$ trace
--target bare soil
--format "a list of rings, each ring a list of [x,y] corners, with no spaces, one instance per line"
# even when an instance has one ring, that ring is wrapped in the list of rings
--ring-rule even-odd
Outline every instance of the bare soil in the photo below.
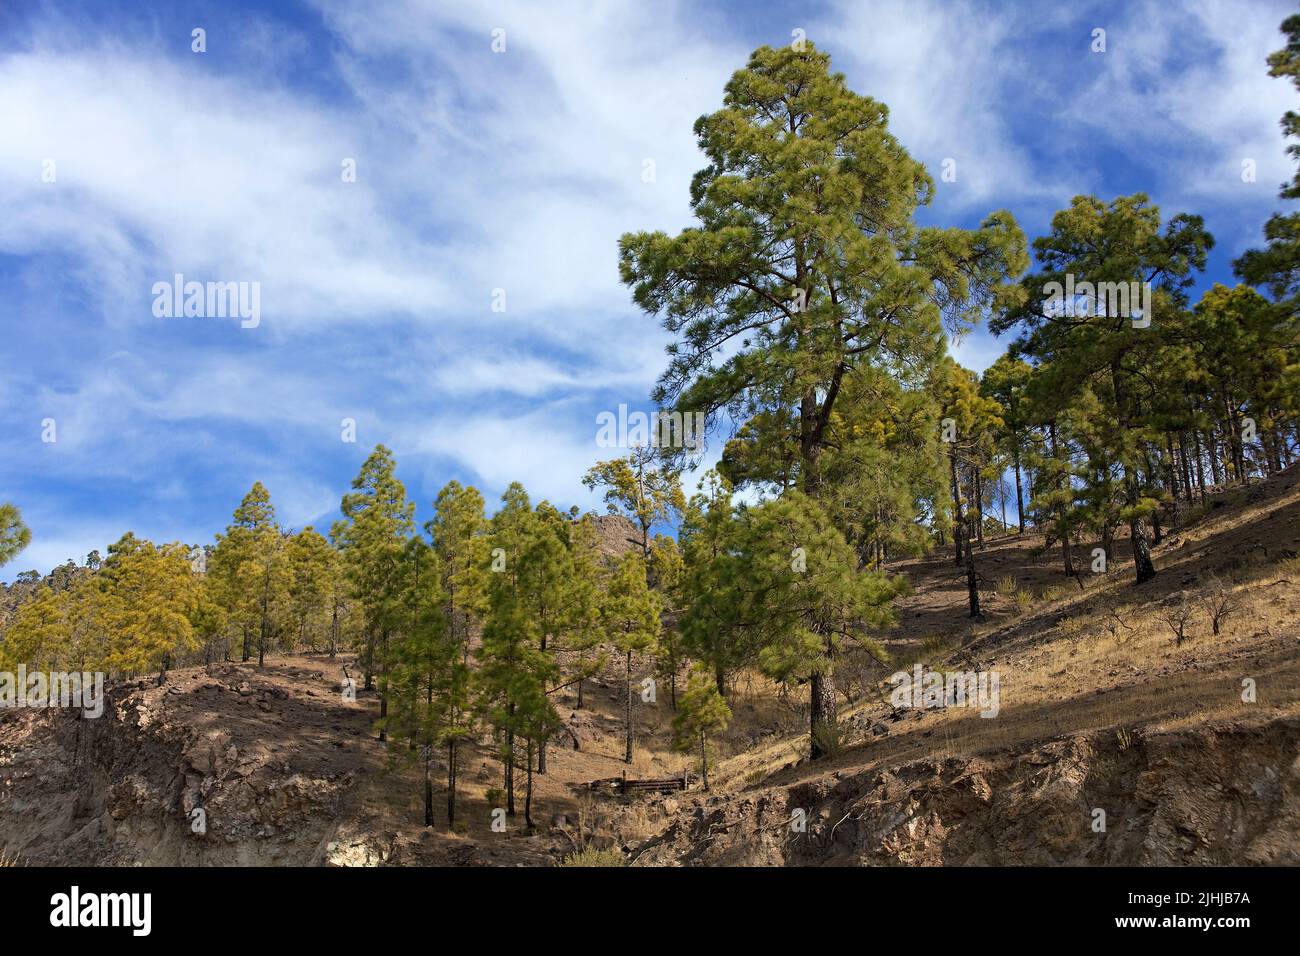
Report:
[[[1042,535],[991,537],[977,554],[985,616],[969,619],[964,581],[949,554],[897,562],[887,570],[908,576],[913,593],[897,602],[898,626],[885,637],[890,663],[848,654],[837,678],[843,696],[841,752],[815,763],[806,760],[806,694],[745,672],[730,688],[734,723],[718,741],[712,791],[631,798],[594,794],[586,784],[609,777],[668,777],[693,767],[693,759],[670,748],[672,710],[667,687],[634,707],[635,761],[623,763],[621,661],[586,683],[581,711],[572,686],[557,693],[557,704],[568,728],[548,749],[548,773],[533,776],[533,830],[524,826],[524,773],[517,774],[516,815],[494,831],[492,811],[503,803],[501,768],[486,739],[462,752],[456,832],[447,833],[442,756],[437,764],[436,827],[423,827],[422,769],[413,754],[376,740],[377,695],[363,691],[351,702],[340,692],[347,656],[299,655],[173,671],[163,688],[143,679],[113,688],[111,717],[88,721],[66,712],[0,711],[0,853],[23,864],[554,865],[579,846],[615,847],[634,864],[1300,863],[1300,466],[1264,482],[1214,492],[1204,508],[1184,517],[1154,552],[1158,576],[1138,588],[1126,559],[1078,581],[1061,573],[1058,549],[1044,552]],[[938,670],[998,671],[1001,709],[992,720],[969,708],[915,709],[892,706],[888,674],[918,662]],[[1215,636],[1200,601],[1225,587],[1234,608]],[[1163,618],[1182,600],[1197,607],[1181,644]],[[1076,556],[1086,570],[1094,542],[1079,542]],[[610,527],[611,548],[626,546],[624,529]],[[1096,810],[1106,813],[1106,831],[1095,830]]]

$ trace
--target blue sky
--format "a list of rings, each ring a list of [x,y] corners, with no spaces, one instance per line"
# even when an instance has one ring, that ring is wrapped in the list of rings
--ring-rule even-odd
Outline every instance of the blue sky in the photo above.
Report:
[[[687,226],[689,178],[703,163],[690,130],[695,117],[719,107],[724,82],[756,45],[789,43],[797,28],[830,54],[853,88],[888,104],[893,132],[937,177],[944,158],[956,160],[957,181],[941,184],[923,223],[974,225],[991,209],[1010,208],[1031,238],[1077,193],[1149,193],[1165,213],[1199,212],[1218,241],[1202,285],[1230,280],[1230,260],[1256,242],[1290,168],[1277,120],[1296,100],[1289,82],[1268,78],[1263,58],[1282,43],[1277,27],[1294,6],[1275,2],[970,3],[917,0],[788,4],[593,3],[103,2],[0,5],[0,498],[20,505],[35,538],[5,575],[81,558],[129,530],[159,540],[210,541],[253,481],[266,483],[286,525],[329,527],[343,491],[374,443],[389,444],[424,520],[436,491],[450,478],[479,485],[492,502],[513,478],[559,505],[594,506],[579,478],[607,450],[596,447],[596,414],[625,405],[646,410],[666,339],[654,319],[638,313],[616,275],[616,240],[623,231]],[[193,280],[260,282],[261,325],[244,329],[236,319],[154,317],[152,286],[179,273]],[[963,363],[982,369],[1006,346],[980,330],[954,348]],[[357,443],[341,441],[342,419],[357,421]],[[206,30],[206,53],[191,52],[194,28]],[[1094,29],[1106,30],[1106,52],[1090,52]],[[492,311],[493,289],[505,289],[506,312]],[[345,159],[356,160],[356,182],[342,182]],[[1256,162],[1256,182],[1241,181],[1245,159]],[[54,419],[57,441],[42,442],[44,420]],[[505,52],[491,49],[496,29],[504,30]]]

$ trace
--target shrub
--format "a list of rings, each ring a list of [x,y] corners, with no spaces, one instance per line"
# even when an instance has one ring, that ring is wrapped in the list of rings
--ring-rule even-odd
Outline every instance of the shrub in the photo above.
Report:
[[[936,663],[948,654],[950,650],[950,641],[942,636],[930,635],[922,639],[919,645],[905,649],[892,656],[892,665],[898,669],[905,670],[910,669],[915,663],[922,663],[932,665]]]
[[[1045,603],[1051,603],[1061,598],[1068,592],[1067,588],[1061,585],[1052,585],[1043,589],[1038,598]]]
[[[1202,596],[1202,603],[1211,620],[1213,635],[1221,635],[1221,625],[1228,616],[1236,612],[1239,608],[1235,600],[1231,585],[1213,574],[1208,577],[1208,585],[1206,593]]]
[[[621,867],[625,865],[625,861],[621,852],[615,848],[597,849],[593,847],[587,847],[564,858],[559,865],[563,867],[593,868],[602,867]]]
[[[1179,592],[1166,599],[1158,616],[1169,628],[1173,633],[1176,646],[1180,646],[1187,638],[1186,632],[1191,620],[1193,609],[1193,605],[1188,599],[1186,592]]]

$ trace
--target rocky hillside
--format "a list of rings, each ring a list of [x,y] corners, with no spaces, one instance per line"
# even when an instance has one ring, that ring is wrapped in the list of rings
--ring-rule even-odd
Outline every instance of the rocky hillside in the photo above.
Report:
[[[1300,467],[1293,467],[1263,483],[1219,492],[1156,547],[1158,578],[1137,589],[1124,562],[1080,583],[1064,578],[1036,541],[992,540],[978,558],[987,593],[985,620],[973,621],[963,614],[964,582],[944,555],[898,564],[917,586],[898,608],[900,624],[889,640],[895,664],[862,675],[859,699],[846,713],[843,753],[813,764],[803,759],[794,737],[772,737],[724,762],[720,791],[682,807],[664,831],[641,848],[638,864],[1300,864],[1300,493]],[[999,671],[1002,709],[994,720],[967,709],[920,710],[895,708],[880,673],[915,661],[935,669]],[[1228,609],[1215,635],[1207,604],[1212,597]],[[1172,627],[1185,607],[1190,613],[1182,642]],[[1094,828],[1104,810],[1105,831]]]
[[[1079,582],[1061,575],[1037,538],[990,540],[978,556],[986,588],[984,620],[966,618],[963,583],[944,554],[896,565],[915,585],[898,606],[899,625],[889,637],[890,664],[849,657],[840,671],[843,737],[838,753],[814,763],[805,759],[806,704],[749,673],[732,690],[733,723],[721,740],[713,790],[626,800],[589,787],[596,780],[681,774],[692,761],[670,747],[670,694],[635,709],[635,762],[622,762],[623,687],[617,662],[585,684],[581,708],[573,686],[556,694],[565,727],[548,751],[548,773],[534,779],[534,831],[525,830],[521,809],[501,833],[491,825],[502,781],[489,739],[466,751],[462,762],[456,833],[422,827],[422,776],[411,754],[387,749],[372,732],[379,704],[373,691],[346,700],[340,683],[357,669],[352,658],[305,655],[174,670],[162,688],[147,679],[112,687],[110,713],[97,720],[62,711],[0,710],[0,854],[30,864],[554,865],[580,847],[612,849],[633,865],[1016,864],[1300,864],[1300,526],[1300,466],[1264,483],[1223,492],[1173,530],[1156,551],[1158,578],[1137,589],[1123,564]],[[888,673],[915,663],[938,669],[998,670],[1002,705],[992,720],[971,709],[898,707],[889,699]],[[636,530],[623,519],[601,518],[608,554],[635,547]],[[1231,609],[1216,636],[1200,601],[1225,592]],[[1180,642],[1168,623],[1171,606],[1197,607]],[[435,768],[441,825],[443,764]]]
[[[1205,728],[1124,735],[1112,732],[1071,735],[1028,748],[1006,748],[980,755],[917,760],[895,767],[840,771],[797,784],[695,802],[640,851],[639,864],[740,865],[1219,865],[1300,864],[1300,717],[1275,720],[1226,722]],[[1105,811],[1106,832],[1093,830],[1097,809]],[[807,820],[803,830],[790,825],[797,813]]]

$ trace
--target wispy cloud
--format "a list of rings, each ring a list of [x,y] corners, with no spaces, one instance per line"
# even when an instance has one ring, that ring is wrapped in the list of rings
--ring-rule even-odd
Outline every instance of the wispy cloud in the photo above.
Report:
[[[0,326],[9,350],[0,384],[0,497],[23,505],[38,539],[19,564],[42,567],[104,545],[128,528],[162,538],[205,538],[220,527],[253,479],[266,480],[288,523],[325,522],[370,445],[389,443],[422,506],[449,476],[480,483],[491,500],[513,479],[558,503],[595,504],[578,481],[588,466],[611,452],[594,444],[597,411],[646,406],[666,340],[653,319],[635,311],[617,277],[616,241],[624,231],[689,225],[688,182],[703,162],[690,127],[720,103],[725,81],[758,43],[788,43],[796,25],[832,54],[851,85],[890,106],[892,129],[940,182],[931,218],[965,223],[1008,205],[1032,232],[1077,191],[1112,195],[1148,183],[1157,199],[1212,212],[1211,227],[1238,247],[1256,234],[1288,169],[1276,123],[1294,94],[1263,71],[1288,4],[1163,4],[1085,5],[1047,14],[1035,3],[830,2],[794,23],[790,10],[758,5],[741,14],[697,3],[448,3],[408,0],[376,5],[310,0],[239,23],[197,3],[146,15],[104,6],[34,10],[0,45]],[[263,325],[246,331],[233,321],[154,318],[150,286],[179,272],[192,279],[260,281]],[[981,368],[1001,349],[979,334],[957,347],[961,360]],[[189,53],[188,22],[208,23],[210,55]],[[1108,28],[1108,53],[1090,58],[1086,47],[1092,26]],[[1239,183],[1240,158],[1258,159],[1258,185]],[[357,421],[358,444],[340,441],[341,419]],[[57,420],[58,443],[40,442],[43,418]],[[956,160],[956,182],[941,180],[945,158]],[[342,163],[356,160],[356,182],[344,182]],[[493,52],[494,30],[504,30],[505,52]]]

